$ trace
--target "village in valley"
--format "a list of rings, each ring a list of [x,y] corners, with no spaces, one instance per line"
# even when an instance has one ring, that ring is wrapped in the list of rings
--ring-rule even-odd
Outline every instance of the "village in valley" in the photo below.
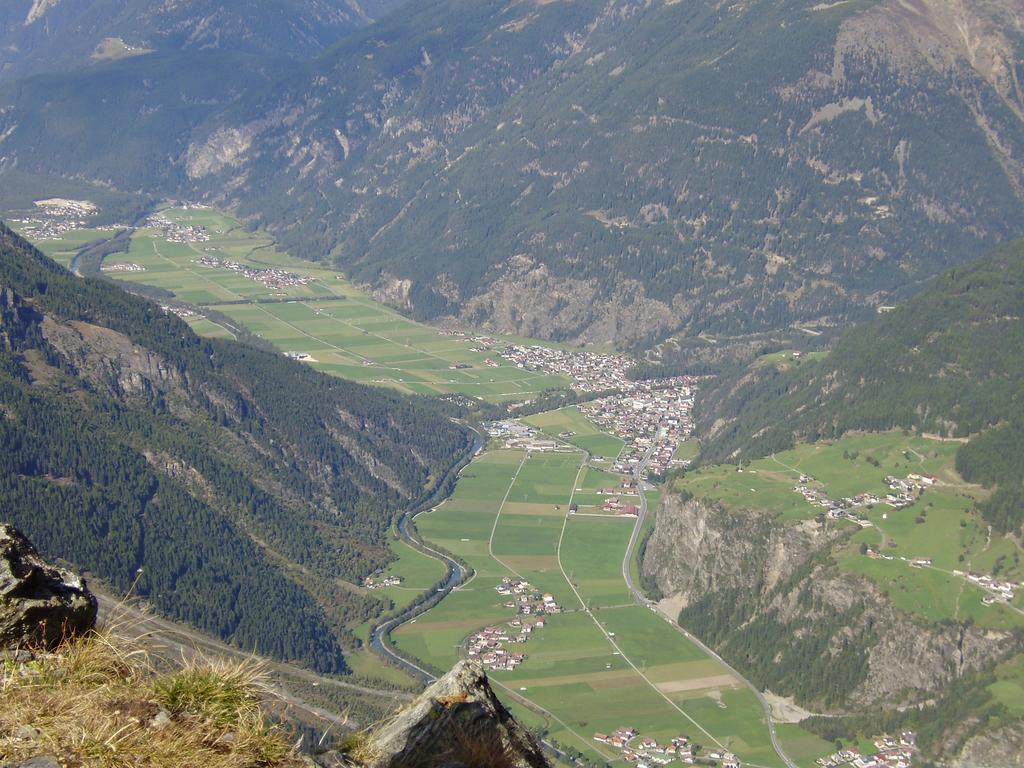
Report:
[[[146,226],[151,228],[160,229],[167,242],[184,243],[207,242],[210,240],[210,236],[204,227],[175,222],[162,213],[155,213],[146,218]],[[184,206],[185,210],[190,206]]]
[[[674,763],[693,764],[698,762],[725,768],[741,768],[742,762],[736,755],[722,748],[703,751],[686,736],[677,736],[665,744],[659,744],[654,738],[640,736],[639,730],[634,727],[620,727],[610,734],[599,732],[593,734],[593,741],[621,750],[624,761],[636,764],[637,768],[650,768],[670,765]],[[874,740],[875,752],[865,754],[855,747],[847,747],[815,761],[820,768],[912,768],[917,748],[917,737],[913,731],[904,731],[897,737],[884,736]]]
[[[897,737],[884,736],[874,741],[875,753],[863,754],[857,748],[849,747],[817,759],[816,763],[823,768],[911,768],[917,749],[917,737],[914,731],[904,731]]]
[[[598,428],[623,440],[624,448],[618,456],[604,457],[614,460],[612,471],[631,474],[642,466],[644,474],[662,475],[675,465],[688,465],[688,461],[674,458],[681,443],[692,435],[693,425],[691,415],[698,379],[689,375],[649,380],[631,380],[628,375],[635,362],[627,356],[555,349],[537,345],[506,344],[499,355],[520,368],[550,374],[562,374],[572,379],[574,388],[583,392],[608,394],[580,405],[580,409]],[[492,432],[492,436],[508,438],[510,447],[547,451],[566,450],[564,446],[526,427],[516,428],[503,421],[504,426]],[[483,336],[473,340],[485,345],[498,342]],[[562,439],[572,437],[574,433],[566,432],[559,435]]]
[[[12,221],[23,225],[21,231],[25,236],[37,241],[58,240],[68,233],[88,226],[87,220],[98,212],[98,207],[90,201],[59,198],[49,198],[34,201],[35,213]]]
[[[545,627],[547,616],[561,613],[561,607],[552,595],[539,593],[523,578],[504,577],[495,589],[499,596],[509,598],[501,605],[516,612],[515,618],[507,622],[507,629],[499,626],[488,626],[470,636],[466,642],[467,655],[480,661],[487,670],[512,671],[527,658],[525,653],[508,650],[505,645],[511,643],[520,645],[528,642],[534,632]]]
[[[258,268],[206,254],[201,257],[195,262],[204,267],[229,270],[237,272],[250,279],[260,283],[270,289],[281,290],[314,282],[316,278],[311,276],[301,275],[277,268]]]
[[[643,464],[645,473],[662,475],[676,463],[685,466],[689,461],[674,459],[678,446],[692,434],[693,424],[690,416],[694,400],[695,380],[691,377],[677,377],[673,379],[644,382],[633,382],[628,394],[605,397],[582,405],[580,410],[603,430],[622,439],[626,445],[612,466],[613,471],[632,474]]]
[[[610,734],[598,732],[593,735],[593,741],[621,750],[623,759],[631,763],[635,763],[639,768],[669,765],[677,761],[686,764],[693,764],[697,759],[700,748],[691,742],[688,736],[675,736],[666,744],[659,744],[655,739],[648,737],[640,737],[638,729],[631,727],[620,727]],[[738,768],[741,764],[737,757],[728,751],[713,751],[704,756],[722,768]]]

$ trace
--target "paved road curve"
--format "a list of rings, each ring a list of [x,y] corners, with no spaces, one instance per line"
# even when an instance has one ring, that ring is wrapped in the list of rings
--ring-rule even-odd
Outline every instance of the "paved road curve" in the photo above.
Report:
[[[640,477],[651,455],[650,449],[635,471],[635,480],[640,491],[640,510],[623,562],[623,576],[629,590],[638,603],[655,611],[669,622],[672,627],[724,667],[737,679],[743,682],[754,694],[763,707],[766,716],[772,746],[779,757],[788,768],[799,768],[786,754],[778,738],[776,725],[772,717],[770,705],[760,690],[713,650],[682,627],[677,624],[673,617],[667,616],[659,610],[655,602],[648,599],[633,581],[630,566],[634,550],[640,536],[648,510],[647,498],[644,492],[654,488]]]

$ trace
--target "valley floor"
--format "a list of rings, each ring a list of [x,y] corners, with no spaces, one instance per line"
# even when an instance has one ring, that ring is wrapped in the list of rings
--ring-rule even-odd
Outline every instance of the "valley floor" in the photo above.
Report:
[[[621,727],[640,731],[630,747],[649,737],[663,747],[682,736],[703,747],[702,754],[733,752],[747,765],[783,766],[771,745],[768,724],[759,701],[745,685],[650,608],[636,603],[623,576],[636,518],[603,513],[595,492],[608,484],[610,473],[589,466],[585,453],[540,453],[495,449],[479,456],[464,470],[453,497],[415,520],[422,537],[461,557],[474,568],[476,575],[433,609],[401,627],[393,636],[400,650],[442,670],[470,652],[467,640],[489,626],[512,639],[500,645],[508,655],[525,654],[524,660],[512,669],[491,671],[492,678],[525,721],[544,721],[551,740],[599,760],[618,761],[625,753],[594,734],[611,736]],[[519,627],[537,620],[523,615],[497,590],[510,581],[529,583],[529,592],[552,596],[560,612],[543,614],[544,626],[534,629],[525,642],[517,642]],[[828,745],[804,734],[792,740],[806,756],[823,754]],[[568,506],[577,499],[588,502],[571,514]],[[626,476],[613,476],[620,486]]]

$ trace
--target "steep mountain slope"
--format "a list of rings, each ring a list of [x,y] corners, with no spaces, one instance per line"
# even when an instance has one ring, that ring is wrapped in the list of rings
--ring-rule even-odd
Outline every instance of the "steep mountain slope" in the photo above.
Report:
[[[1024,12],[1015,0],[852,0],[814,5],[798,0],[715,3],[704,0],[577,0],[573,2],[425,0],[341,41],[313,63],[283,70],[275,83],[236,81],[200,113],[153,130],[124,128],[137,152],[128,158],[105,138],[111,131],[94,101],[111,88],[95,80],[57,98],[45,105],[53,120],[37,121],[39,86],[0,89],[0,168],[103,180],[119,188],[204,196],[268,227],[293,253],[335,259],[356,279],[423,318],[456,316],[494,329],[543,336],[639,345],[675,330],[743,333],[795,323],[833,323],[904,295],[941,270],[1021,232],[1024,191],[1024,101],[1018,83]],[[124,115],[155,115],[164,103],[194,105],[169,68],[159,79],[135,70]],[[85,159],[62,129],[66,121],[93,148]],[[128,72],[130,60],[110,66]]]
[[[1024,126],[1015,68],[1020,59],[1022,13],[1018,3],[854,2],[815,5],[802,2],[473,2],[434,0],[351,39],[248,113],[227,114],[189,156],[195,159],[237,145],[230,163],[190,163],[189,176],[253,216],[314,258],[332,251],[354,276],[425,317],[451,314],[501,330],[539,335],[635,343],[676,328],[738,330],[835,319],[880,301],[961,258],[1020,231]]]
[[[201,340],[180,319],[103,281],[75,279],[4,227],[0,237],[0,501],[7,518],[33,537],[44,552],[69,558],[124,591],[131,585],[161,610],[244,647],[332,672],[346,669],[341,646],[354,642],[347,628],[380,611],[380,604],[353,584],[390,558],[385,535],[394,514],[428,492],[467,446],[467,437],[433,404],[333,379],[273,354],[232,343]]]
[[[192,130],[251,91],[266,88],[293,65],[286,60],[266,58],[233,51],[202,51],[193,53],[161,52],[58,74],[38,75],[0,84],[0,100],[21,105],[16,112],[9,113],[8,133],[0,142],[0,174],[15,173],[11,184],[25,184],[18,173],[49,178],[64,176],[125,191],[158,194],[180,189],[184,177],[183,166]],[[8,141],[19,146],[16,152],[4,153]],[[36,181],[35,190],[47,189],[44,181]]]
[[[53,71],[101,59],[131,56],[154,50],[226,50],[279,57],[312,58],[332,43],[401,4],[402,0],[274,0],[257,4],[206,0],[178,0],[174,2],[153,2],[149,0],[9,0],[0,6],[0,77],[8,78],[46,71]]]
[[[794,441],[836,437],[850,430],[882,430],[898,427],[971,439],[958,452],[958,469],[969,480],[1000,486],[1000,491],[982,506],[988,518],[999,530],[1014,530],[1024,524],[1022,450],[1024,446],[1024,274],[1024,242],[1018,241],[998,248],[970,265],[946,272],[910,301],[845,334],[825,360],[786,370],[761,365],[725,378],[702,396],[698,409],[699,430],[707,437],[702,453],[706,461],[748,459],[791,446]]]

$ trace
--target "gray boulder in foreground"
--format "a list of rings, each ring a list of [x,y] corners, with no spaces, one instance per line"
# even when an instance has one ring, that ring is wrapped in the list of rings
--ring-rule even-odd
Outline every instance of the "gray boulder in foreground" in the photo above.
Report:
[[[0,649],[11,650],[40,647],[53,648],[64,638],[81,634],[93,628],[96,620],[98,603],[81,578],[44,561],[33,545],[13,526],[0,523]]]
[[[431,685],[409,706],[375,732],[361,750],[360,761],[373,768],[475,768],[480,765],[503,766],[510,768],[551,768],[534,737],[517,723],[496,697],[481,666],[477,662],[461,661],[447,674]]]

